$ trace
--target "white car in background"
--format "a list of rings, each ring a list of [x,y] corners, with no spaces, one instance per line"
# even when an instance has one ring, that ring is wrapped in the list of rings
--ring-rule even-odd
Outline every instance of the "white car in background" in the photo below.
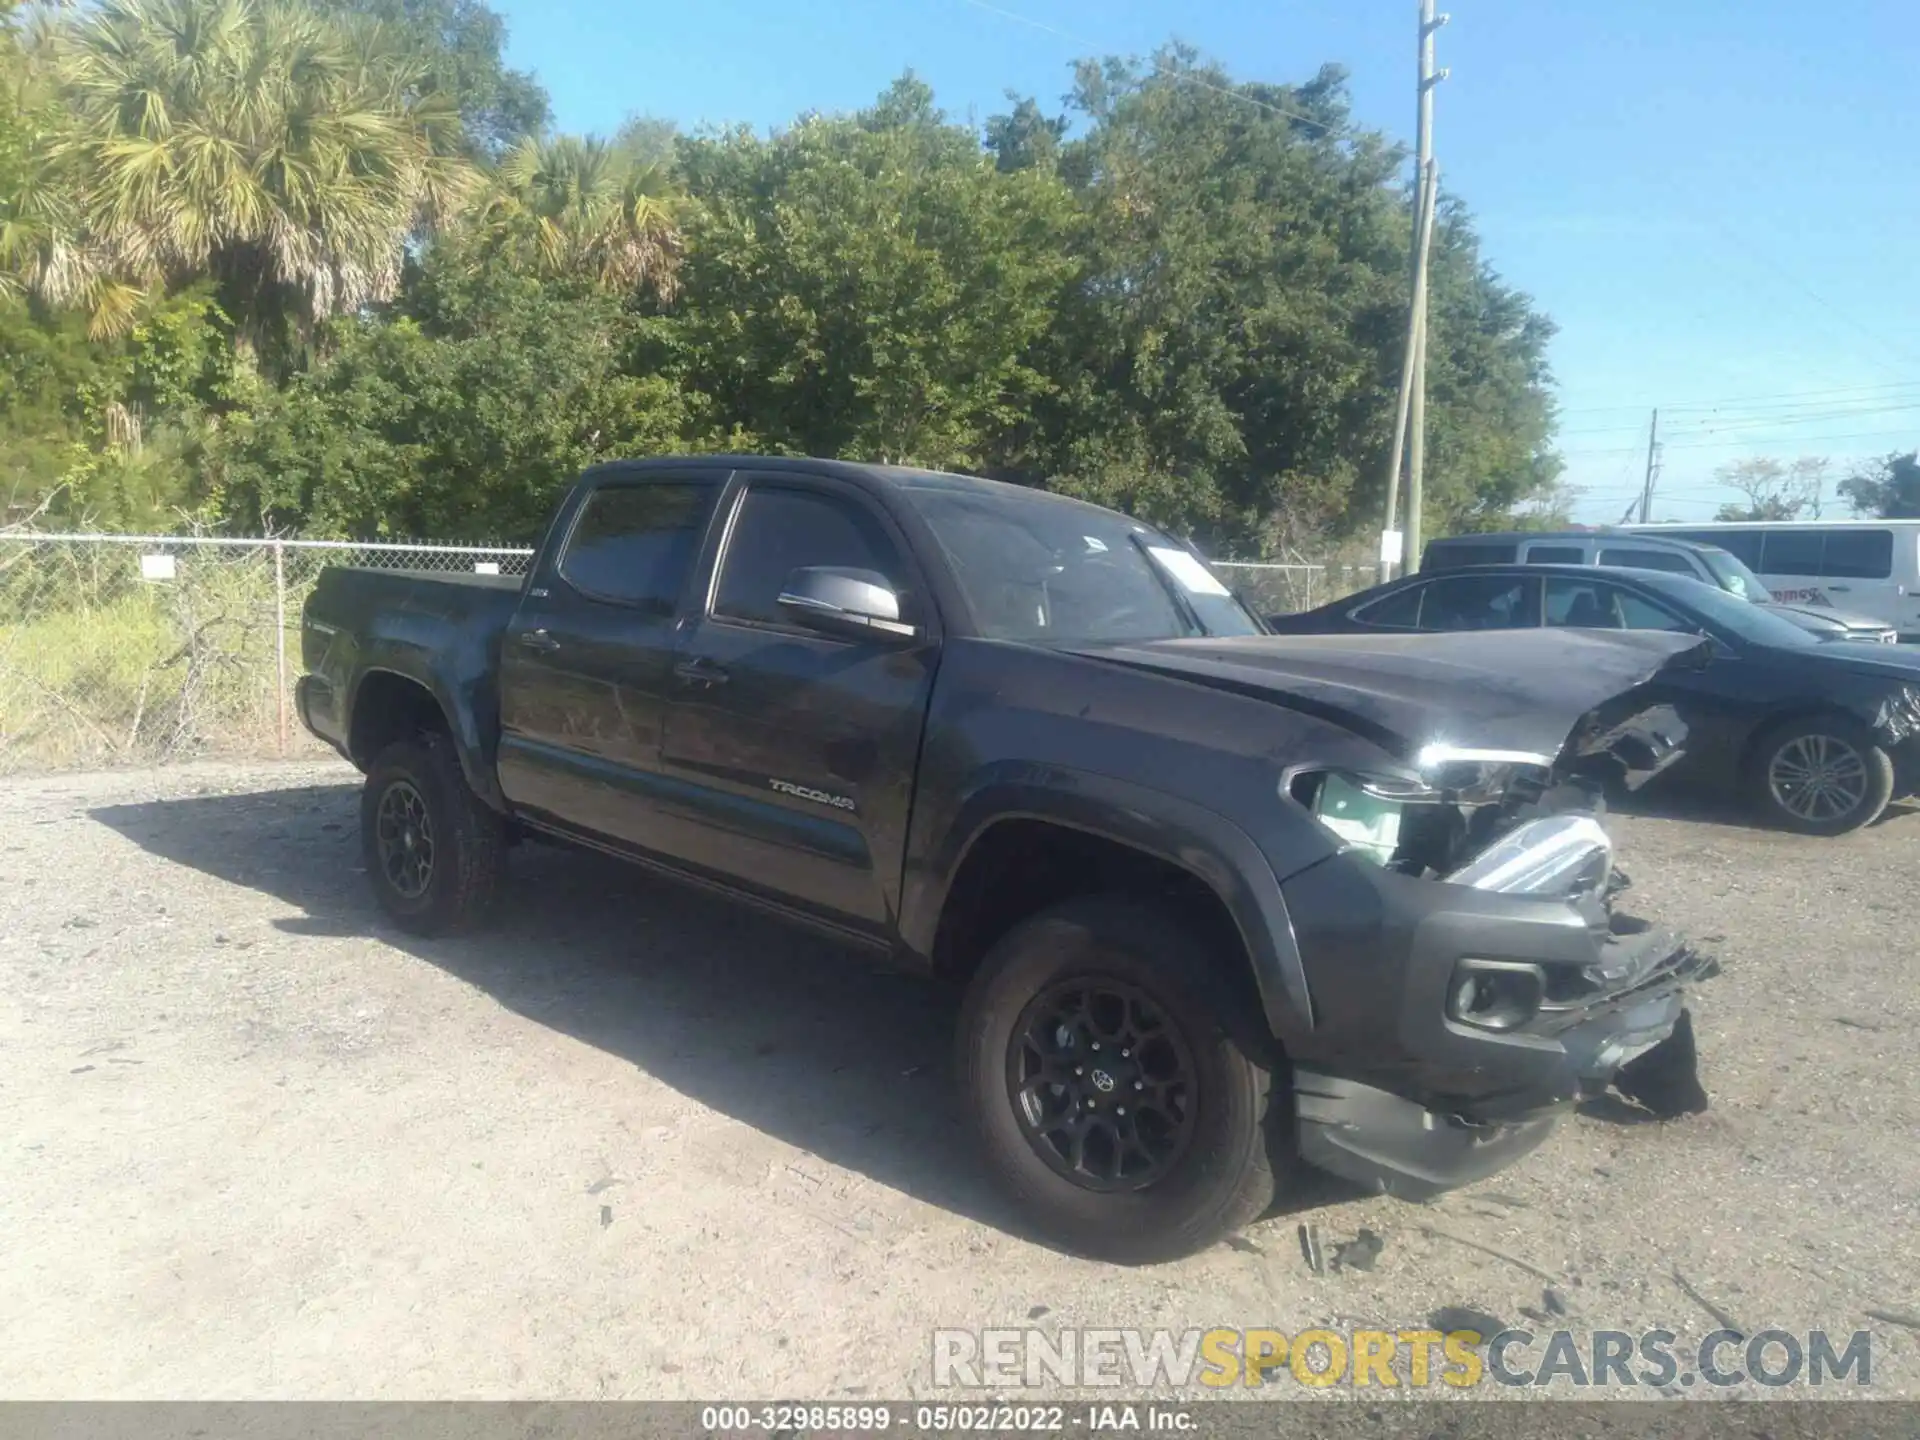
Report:
[[[1729,552],[1760,578],[1776,602],[1823,614],[1840,609],[1893,627],[1902,643],[1920,642],[1920,520],[1853,520],[1845,521],[1721,522],[1703,524],[1624,527],[1637,535],[1692,541]]]

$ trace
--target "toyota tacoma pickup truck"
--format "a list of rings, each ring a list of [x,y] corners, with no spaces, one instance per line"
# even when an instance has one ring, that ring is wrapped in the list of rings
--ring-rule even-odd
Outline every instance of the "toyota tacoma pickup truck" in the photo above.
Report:
[[[1031,1228],[1063,1248],[1127,1263],[1168,1259],[1212,1244],[1259,1216],[1305,1165],[1416,1200],[1485,1177],[1536,1147],[1569,1105],[1609,1087],[1681,1110],[1699,1107],[1684,992],[1710,965],[1674,936],[1612,910],[1621,882],[1601,819],[1605,786],[1659,770],[1685,738],[1647,692],[1663,669],[1700,662],[1700,637],[1660,633],[1274,637],[1185,544],[1121,514],[1044,492],[955,475],[826,461],[709,457],[607,464],[585,473],[559,507],[525,578],[326,570],[305,607],[298,707],[306,725],[365,772],[361,841],[377,900],[397,926],[428,935],[479,923],[504,883],[511,844],[526,835],[593,847],[805,924],[959,988],[956,1070],[986,1164]]]

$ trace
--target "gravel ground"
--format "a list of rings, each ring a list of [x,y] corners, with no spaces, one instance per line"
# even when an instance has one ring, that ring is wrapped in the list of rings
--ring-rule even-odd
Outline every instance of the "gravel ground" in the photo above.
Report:
[[[1913,1247],[1920,1173],[1911,926],[1920,915],[1920,813],[1829,843],[1656,814],[1617,821],[1639,911],[1688,932],[1726,962],[1696,1006],[1710,1113],[1667,1125],[1583,1114],[1513,1171],[1430,1207],[1334,1198],[1263,1223],[1244,1240],[1177,1265],[1126,1271],[1071,1259],[1017,1239],[969,1160],[950,1093],[947,1002],[913,980],[873,973],[829,946],[608,863],[532,847],[517,853],[515,899],[493,934],[462,942],[415,942],[382,926],[357,874],[354,774],[340,764],[220,766],[15,780],[0,798],[0,1218],[0,1393],[10,1397],[896,1397],[928,1394],[935,1327],[1421,1326],[1449,1305],[1531,1325],[1549,1275],[1573,1327],[1668,1328],[1695,1340],[1729,1315],[1743,1330],[1872,1330],[1874,1393],[1920,1395],[1920,1260]],[[1308,1220],[1330,1248],[1370,1228],[1385,1242],[1374,1269],[1311,1274],[1295,1237]]]

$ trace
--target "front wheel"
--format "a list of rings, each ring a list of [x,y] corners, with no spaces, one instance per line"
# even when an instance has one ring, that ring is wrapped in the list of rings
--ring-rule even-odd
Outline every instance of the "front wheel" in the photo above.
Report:
[[[1271,1073],[1247,1054],[1225,1026],[1224,982],[1214,956],[1180,924],[1160,910],[1115,896],[1065,902],[1020,924],[994,946],[973,978],[962,1007],[958,1037],[964,1097],[992,1175],[1038,1232],[1063,1248],[1096,1258],[1135,1265],[1179,1258],[1210,1246],[1254,1220],[1275,1198],[1265,1125]]]
[[[390,745],[377,756],[368,770],[361,803],[362,856],[377,900],[389,917],[406,931],[425,936],[452,933],[474,925],[488,912],[504,882],[509,830],[503,818],[479,800],[468,785],[449,737],[431,733]]]
[[[1893,759],[1862,726],[1848,718],[1818,716],[1784,723],[1765,733],[1755,747],[1749,782],[1762,813],[1779,827],[1810,835],[1837,836],[1861,828],[1879,817],[1891,800],[1894,787]]]

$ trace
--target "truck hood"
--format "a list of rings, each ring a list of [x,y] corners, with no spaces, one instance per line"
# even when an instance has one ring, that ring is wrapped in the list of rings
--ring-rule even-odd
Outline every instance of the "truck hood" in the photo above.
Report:
[[[1553,766],[1579,731],[1617,722],[1654,703],[1637,704],[1635,693],[1668,667],[1703,664],[1712,644],[1696,635],[1644,631],[1594,632],[1527,630],[1376,635],[1263,636],[1168,640],[1076,648],[1073,653],[1265,699],[1342,724],[1412,765],[1431,747],[1472,748],[1482,758]]]

